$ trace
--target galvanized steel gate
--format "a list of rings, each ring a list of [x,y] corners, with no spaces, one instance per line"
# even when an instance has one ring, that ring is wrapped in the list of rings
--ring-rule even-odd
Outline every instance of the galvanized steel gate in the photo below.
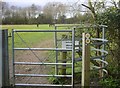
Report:
[[[75,45],[74,47],[75,43],[75,31],[74,29],[72,30],[12,30],[12,52],[13,56],[12,54],[13,64],[13,85],[16,86],[46,86],[44,87],[49,86],[53,87],[57,86],[60,87],[60,86],[64,87],[62,86],[67,87],[74,87],[74,61]],[[56,35],[56,33],[62,32],[64,32],[62,33],[68,32],[72,33],[72,47],[71,49],[59,48],[58,47],[52,48],[32,48],[28,47],[26,48],[22,47],[24,48],[20,47],[15,47],[15,43],[14,45],[15,42],[14,37],[15,39],[15,34],[20,37],[21,40],[23,41],[23,40],[18,33],[23,33],[23,32],[27,33],[32,32],[38,32],[36,33],[41,32],[39,33],[44,32],[50,32],[55,33],[55,37]],[[58,50],[59,51],[70,51],[72,54],[71,62],[67,63],[58,63],[57,61],[53,63],[39,62],[16,62],[15,59],[16,59],[14,54],[15,54],[16,51],[20,51],[23,50],[25,51],[30,50],[31,52],[36,51],[55,51],[57,55]],[[57,72],[55,68],[55,74],[49,74],[51,75],[47,74],[20,74],[15,72],[15,69],[16,65],[55,65],[56,68],[58,65],[71,65],[71,75],[61,75],[57,74]],[[70,77],[71,79],[71,83],[70,85],[58,84],[32,84],[16,83],[16,77]]]
[[[56,87],[70,87],[74,88],[75,85],[74,82],[75,65],[76,61],[82,61],[82,57],[77,58],[76,59],[75,54],[78,49],[81,53],[82,52],[82,48],[81,44],[77,45],[75,44],[79,42],[75,42],[77,41],[75,40],[80,41],[83,39],[81,38],[80,38],[77,40],[75,37],[75,28],[74,28],[71,30],[57,30],[57,26],[56,25],[55,30],[12,30],[12,50],[13,58],[12,56],[13,62],[13,85],[16,86],[40,86],[49,87],[47,86]],[[15,39],[14,41],[15,36],[14,36],[15,34],[25,43],[23,39],[22,39],[18,33],[25,33],[23,32],[27,33],[31,33],[29,32],[36,33],[43,33],[41,32],[48,33],[54,33],[54,37],[55,43],[54,41],[55,47],[53,48],[40,48],[42,47],[36,48],[32,48],[26,45],[27,47],[28,48],[22,47],[15,47],[14,42],[15,44]],[[105,30],[106,26],[105,25],[101,25],[99,26],[102,33],[101,34],[101,38],[94,38],[96,37],[95,35],[92,39],[91,37],[91,41],[95,41],[90,44],[92,47],[90,52],[101,52],[101,55],[99,56],[93,56],[89,58],[92,60],[97,61],[102,63],[102,65],[101,67],[97,66],[92,66],[93,69],[90,70],[101,70],[101,68],[103,72],[107,73],[107,70],[106,72],[105,67],[109,64],[105,61],[105,57],[106,57],[108,53],[105,49],[105,44],[109,41],[105,39]],[[55,61],[54,63],[38,62],[25,62],[15,61],[16,58],[14,56],[16,51],[22,51],[20,50],[28,51],[28,50],[32,52],[35,55],[34,51],[55,51]],[[60,78],[58,77],[67,78],[71,78],[71,84],[38,84],[20,83],[16,83],[16,77],[53,77]],[[55,66],[54,71],[55,69],[55,73],[53,74],[20,74],[15,72],[15,67],[18,65],[36,65],[41,66],[45,65]],[[57,33],[62,33],[60,32],[65,33],[71,33],[71,38],[70,42],[71,44],[68,43],[69,48],[63,48],[68,45],[66,45],[62,47],[58,47],[58,45],[57,41],[59,41],[59,39],[57,39]],[[58,52],[61,51],[67,51],[71,52],[71,61],[66,63],[63,62],[61,63],[58,62]],[[61,65],[72,66],[70,67],[71,71],[71,74],[69,75],[59,75],[58,72],[58,66],[63,66]],[[102,45],[101,49],[93,48],[97,45]],[[83,29],[83,27],[80,27],[80,29]],[[85,27],[89,29],[90,27]],[[97,26],[95,26],[91,27],[92,28]],[[77,47],[79,46],[80,48]],[[62,43],[64,43],[63,41]],[[61,42],[61,39],[60,40]]]

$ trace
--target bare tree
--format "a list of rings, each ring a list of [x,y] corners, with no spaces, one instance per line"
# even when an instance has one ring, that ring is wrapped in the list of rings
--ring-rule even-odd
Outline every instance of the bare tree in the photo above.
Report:
[[[12,6],[10,7],[12,16],[14,19],[15,14],[16,14],[18,9],[17,6],[12,5]]]
[[[8,3],[4,2],[1,1],[1,6],[3,14],[9,7]]]
[[[115,6],[113,7],[118,8],[117,5],[117,4],[116,0],[111,0],[111,3]]]
[[[4,2],[1,2],[1,6],[0,4],[2,12],[2,17],[4,17],[8,15],[8,12],[10,16],[10,12],[8,3]]]
[[[43,13],[47,15],[48,17],[52,17],[52,19],[56,19],[60,16],[61,16],[65,15],[66,11],[66,5],[62,3],[58,2],[50,2],[46,4],[43,9]]]
[[[32,4],[30,8],[31,12],[31,17],[34,18],[36,14],[37,8],[38,7],[34,4]]]
[[[71,3],[70,5],[70,3],[66,6],[68,6],[68,13],[69,13],[71,17],[77,16],[77,15],[81,14],[81,9],[82,9],[81,5],[78,1],[74,3]]]

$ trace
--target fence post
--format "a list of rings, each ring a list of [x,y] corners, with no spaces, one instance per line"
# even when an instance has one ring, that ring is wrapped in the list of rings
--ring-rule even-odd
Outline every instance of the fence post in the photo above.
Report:
[[[67,61],[66,62],[67,55],[67,51],[62,51],[61,53],[61,57],[62,63],[66,63]],[[62,65],[61,70],[60,74],[61,72],[61,75],[65,75],[66,73],[66,65]],[[66,35],[62,35],[62,39],[67,39],[67,36]]]
[[[62,63],[66,63],[67,52],[66,51],[62,51],[61,53],[61,57]],[[66,65],[62,65],[61,70],[60,74],[61,72],[61,75],[65,75],[66,73]]]
[[[58,48],[58,46],[57,42],[58,44],[57,39],[57,32],[55,32],[54,37],[54,41],[55,39],[54,43],[56,48]],[[55,59],[55,63],[58,63],[58,51],[55,51],[55,55],[56,55]],[[58,65],[55,65],[55,74],[58,75]],[[57,27],[55,25],[55,30],[57,30]]]
[[[89,45],[90,41],[90,34],[88,33],[83,33],[82,36],[82,81],[81,82],[82,88],[86,88],[86,87],[90,86],[90,43]]]
[[[0,88],[2,87],[2,30],[0,30]]]
[[[0,42],[1,40],[0,45],[0,51],[1,49],[0,54],[1,54],[3,55],[0,55],[0,63],[1,61],[0,66],[1,72],[0,70],[1,74],[0,72],[2,78],[0,80],[2,79],[2,87],[5,87],[10,85],[9,82],[9,66],[8,53],[8,30],[7,29],[5,30],[1,30],[0,33],[0,39],[1,37]],[[2,52],[3,53],[1,53],[1,52]]]

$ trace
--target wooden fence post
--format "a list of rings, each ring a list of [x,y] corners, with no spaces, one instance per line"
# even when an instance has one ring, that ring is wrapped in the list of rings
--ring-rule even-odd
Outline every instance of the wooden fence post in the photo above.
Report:
[[[66,51],[62,51],[64,52],[61,52],[61,57],[62,63],[66,63],[67,52]],[[66,65],[62,65],[61,70],[61,75],[66,75]]]
[[[83,33],[82,36],[82,81],[81,82],[82,88],[85,88],[90,86],[90,34],[87,33]]]
[[[67,61],[66,60],[67,56],[67,52],[66,51],[62,51],[61,53],[61,57],[62,63],[66,63]],[[66,65],[62,65],[61,70],[60,74],[61,72],[61,75],[65,75],[66,73]],[[62,39],[67,39],[67,36],[66,35],[62,35]]]

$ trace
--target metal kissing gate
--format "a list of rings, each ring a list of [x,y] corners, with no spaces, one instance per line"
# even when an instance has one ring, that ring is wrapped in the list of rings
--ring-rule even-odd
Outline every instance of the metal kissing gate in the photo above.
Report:
[[[108,26],[103,25],[99,25],[100,34],[99,38],[96,38],[95,31],[94,29],[98,27],[97,26],[87,27],[77,27],[70,30],[57,30],[57,27],[62,27],[60,26],[55,26],[55,30],[20,30],[22,29],[18,30],[16,29],[12,30],[12,47],[13,71],[13,85],[16,86],[30,86],[55,87],[70,87],[74,88],[75,85],[76,87],[75,83],[74,78],[75,80],[75,73],[77,73],[75,69],[75,68],[80,67],[81,63],[77,63],[81,61],[82,61],[82,70],[79,71],[82,71],[78,73],[82,74],[82,80],[81,82],[82,86],[90,86],[90,70],[94,71],[97,70],[99,71],[102,77],[103,77],[104,73],[108,73],[107,72],[105,69],[108,64],[105,60],[105,56],[106,57],[108,53],[105,49],[105,44],[109,41],[105,39],[105,28]],[[37,37],[39,36],[40,38],[40,35],[37,35],[37,33],[45,35],[45,33],[52,33],[54,37],[53,42],[52,40],[53,46],[53,48],[49,47],[50,43],[47,45],[43,44],[43,45],[38,47],[31,47],[31,45],[27,44],[24,40],[19,34],[24,35],[24,33],[36,33]],[[48,78],[52,77],[58,80],[60,79],[58,78],[68,79],[69,83],[61,83],[63,82],[57,83],[52,83],[54,84],[47,83],[37,82],[39,83],[34,82],[36,81],[35,79],[31,82],[27,82],[29,81],[30,81],[30,77],[35,78],[39,78],[39,79],[43,80],[43,78]],[[33,59],[30,60],[32,61],[28,61],[28,57],[25,56],[24,60],[22,56],[18,58],[16,54],[14,53],[18,52],[22,52],[22,55],[24,51],[29,51],[34,55],[36,59],[39,59],[37,61],[33,61]],[[41,69],[39,73],[32,73],[31,69],[33,70],[38,66],[39,66],[38,69],[33,72],[37,72],[37,70],[41,68],[45,68],[45,66],[49,66],[48,68],[47,70],[52,71],[52,73],[48,72],[47,73],[42,72],[42,70]],[[39,57],[39,53],[36,52],[44,52],[48,51],[47,55],[48,54],[51,52],[53,53],[52,55],[48,55],[47,60],[43,58],[41,62],[41,57],[43,53]],[[78,34],[76,28],[79,31],[86,29],[88,29],[87,32],[90,29],[94,30],[92,31],[90,30],[91,33],[93,33],[93,35],[88,33],[84,33],[83,30],[83,35],[81,36],[82,33]],[[14,38],[18,37],[24,44],[24,46],[17,46],[16,43],[16,39]],[[69,68],[69,72],[68,70],[64,70],[64,72],[61,74],[58,70],[62,68],[63,69],[65,68]],[[30,69],[27,68],[27,71],[23,71],[27,66],[31,66],[30,67]],[[64,58],[60,63],[59,57],[60,59],[62,56]],[[66,54],[66,52],[69,53],[68,57],[64,57]],[[68,74],[66,74],[65,71],[67,71],[70,73]],[[44,41],[43,43],[45,42],[45,37],[44,39],[40,41]],[[17,72],[16,70],[21,70],[21,72]],[[62,52],[62,54],[60,58],[60,56],[60,52]],[[61,39],[61,34],[64,35]],[[25,80],[26,82],[22,81],[21,83],[21,80]],[[24,79],[28,78],[28,80],[27,81]],[[31,68],[33,65],[34,67],[35,68]],[[75,36],[79,35],[79,37],[77,37]],[[21,78],[19,81],[17,80],[20,78]],[[90,67],[90,65],[94,65]],[[22,69],[18,69],[21,67]],[[89,37],[92,36],[93,38]],[[49,36],[49,35],[50,34],[46,35]],[[66,37],[67,34],[67,39]],[[43,46],[44,45],[45,45],[45,47]],[[55,56],[53,57],[50,56]],[[89,63],[91,62],[92,64]],[[51,65],[51,68],[49,68],[50,67]]]
[[[12,50],[13,58],[12,56],[13,60],[13,85],[16,86],[44,86],[42,87],[47,86],[49,86],[54,87],[56,86],[61,87],[59,86],[66,87],[74,87],[74,57],[75,47],[74,49],[75,41],[75,30],[12,30]],[[19,33],[25,33],[23,32],[30,33],[36,32],[38,33],[42,33],[42,32],[46,33],[50,32],[48,33],[68,33],[68,32],[72,33],[72,48],[70,49],[56,47],[54,48],[44,48],[38,47],[40,48],[36,48],[26,47],[28,48],[22,47],[15,47],[15,35],[18,36],[19,36],[19,37],[23,42],[24,40],[20,37]],[[38,51],[55,51],[57,55],[57,52],[62,51],[68,51],[72,53],[71,55],[72,59],[71,57],[71,62],[67,63],[58,63],[56,59],[55,62],[50,63],[42,62],[26,62],[18,61],[14,60],[16,59],[14,54],[15,54],[16,51],[27,51],[30,50],[31,52]],[[25,83],[27,84],[23,83],[16,83],[16,78],[19,77],[56,77],[54,78],[64,77],[71,78],[71,84],[67,85],[68,84],[44,84],[38,83],[40,84],[35,84],[31,83],[33,84]],[[55,66],[55,74],[32,74],[26,73],[28,74],[22,73],[16,73],[16,71],[15,70],[17,65],[32,65],[30,66],[35,65],[33,66],[38,65],[40,66],[45,65]],[[69,75],[59,75],[56,71],[57,66],[59,66],[60,65],[64,65],[68,66],[67,65],[71,66],[71,74]],[[51,59],[53,59],[52,57]]]

